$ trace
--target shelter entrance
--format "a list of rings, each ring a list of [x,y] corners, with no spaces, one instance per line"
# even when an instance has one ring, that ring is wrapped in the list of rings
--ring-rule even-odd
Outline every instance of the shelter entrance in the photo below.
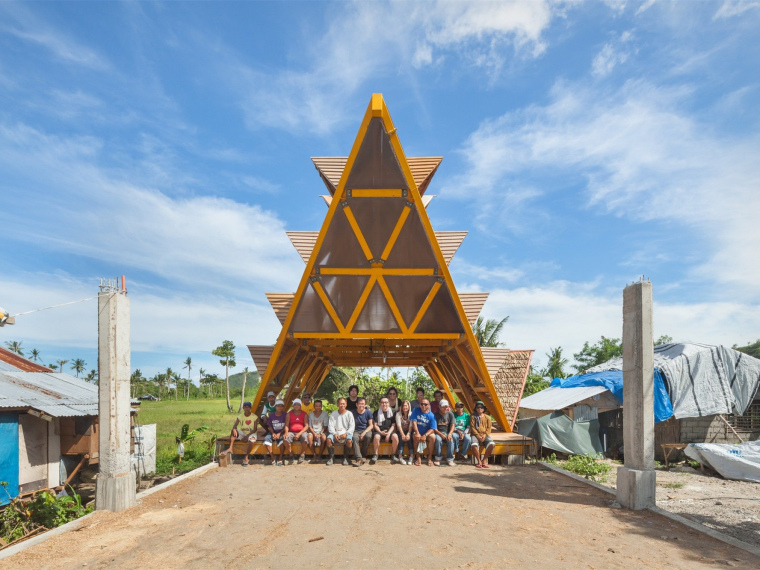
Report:
[[[283,327],[274,345],[248,346],[262,380],[253,405],[257,410],[268,390],[280,394],[287,406],[304,391],[315,392],[333,366],[394,367],[422,367],[450,401],[462,401],[471,414],[477,401],[482,400],[502,432],[511,433],[533,351],[480,347],[471,328],[489,294],[485,293],[458,293],[447,266],[468,232],[464,231],[434,232],[426,211],[432,197],[425,194],[442,157],[406,157],[382,95],[373,94],[348,157],[317,157],[312,159],[329,193],[321,196],[329,208],[320,231],[287,232],[290,240],[307,265],[295,293],[270,293],[266,295]]]

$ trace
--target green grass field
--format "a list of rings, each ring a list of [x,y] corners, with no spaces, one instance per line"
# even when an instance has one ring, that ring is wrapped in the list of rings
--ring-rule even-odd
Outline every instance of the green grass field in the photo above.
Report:
[[[213,436],[223,436],[229,434],[237,414],[227,412],[225,399],[215,399],[213,400],[200,400],[180,401],[166,400],[158,402],[145,401],[140,405],[138,419],[140,424],[157,424],[157,475],[171,473],[174,466],[176,472],[186,472],[210,461],[212,448],[208,444]],[[208,425],[208,430],[198,435],[195,440],[186,445],[185,457],[180,465],[177,460],[175,437],[179,435],[183,424],[188,424],[191,430]],[[239,400],[232,404],[236,411]]]

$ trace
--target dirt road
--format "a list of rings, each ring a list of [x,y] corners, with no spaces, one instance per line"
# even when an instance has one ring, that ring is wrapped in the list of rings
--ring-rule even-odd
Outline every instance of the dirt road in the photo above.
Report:
[[[119,568],[227,568],[310,567],[493,568],[542,566],[552,568],[690,568],[715,565],[759,568],[760,559],[651,513],[610,508],[611,498],[602,492],[539,466],[497,467],[485,472],[467,466],[439,467],[390,466],[386,461],[374,466],[354,467],[311,465],[277,467],[257,465],[213,470],[145,498],[140,505],[122,514],[98,513],[80,530],[61,535],[2,562],[8,568],[114,567]]]

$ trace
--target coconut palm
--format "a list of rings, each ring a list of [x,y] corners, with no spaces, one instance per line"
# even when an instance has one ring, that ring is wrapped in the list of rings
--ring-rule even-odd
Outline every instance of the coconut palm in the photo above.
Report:
[[[190,389],[190,383],[192,363],[192,359],[188,356],[184,362],[184,367],[182,368],[187,368],[188,372],[187,382],[185,387],[186,389],[186,401],[189,401]]]
[[[91,369],[91,370],[85,378],[85,380],[91,383],[98,384],[98,377],[97,370],[93,369]]]
[[[226,400],[228,411],[232,413],[233,409],[230,400],[229,375],[229,367],[236,367],[235,354],[235,346],[232,341],[224,340],[222,345],[213,350],[212,354],[221,358],[220,363],[221,365],[225,366],[226,376]]]
[[[30,351],[30,359],[35,362],[38,362],[39,360],[40,355],[40,351],[35,348]]]
[[[140,369],[135,369],[130,378],[130,382],[133,390],[133,394],[132,397],[137,397],[139,390],[139,383],[145,380],[142,374]]]
[[[205,369],[201,368],[199,368],[199,384],[201,388],[204,384],[204,378],[206,373]]]
[[[545,371],[547,376],[551,378],[565,378],[564,366],[568,363],[567,359],[562,357],[562,347],[558,347],[556,348],[550,349],[550,353],[546,353],[548,360],[547,366]]]
[[[21,356],[24,356],[22,345],[22,342],[16,341],[9,341],[5,342],[7,349]]]
[[[500,321],[493,319],[484,320],[483,316],[479,316],[473,325],[472,329],[478,342],[479,346],[490,347],[496,347],[504,345],[499,342],[499,336],[501,331],[509,316],[506,317]]]
[[[79,374],[84,371],[86,366],[86,362],[83,359],[79,358],[74,360],[73,364],[71,365],[70,369],[76,371],[76,377],[79,378]]]
[[[176,383],[175,372],[169,367],[166,371],[165,375],[165,379],[167,387],[167,391],[171,389],[171,383],[175,381],[175,397],[176,395]],[[169,399],[171,399],[171,394],[169,394]]]
[[[63,372],[63,366],[70,361],[66,359],[67,360],[58,360],[56,361],[58,365],[60,373],[61,372]]]

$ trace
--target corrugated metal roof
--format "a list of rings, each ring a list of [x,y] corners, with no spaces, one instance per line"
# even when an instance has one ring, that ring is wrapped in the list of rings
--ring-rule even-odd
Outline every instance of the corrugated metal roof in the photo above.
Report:
[[[545,411],[552,411],[562,409],[581,401],[607,391],[607,388],[600,386],[591,386],[587,387],[577,387],[569,388],[551,387],[536,393],[523,399],[520,403],[520,408],[525,409]]]
[[[85,381],[63,373],[41,372],[0,371],[0,408],[32,408],[55,417],[98,415],[98,387]]]
[[[15,353],[0,347],[0,370],[5,371],[45,372],[50,372],[51,370],[44,366],[38,364]]]

